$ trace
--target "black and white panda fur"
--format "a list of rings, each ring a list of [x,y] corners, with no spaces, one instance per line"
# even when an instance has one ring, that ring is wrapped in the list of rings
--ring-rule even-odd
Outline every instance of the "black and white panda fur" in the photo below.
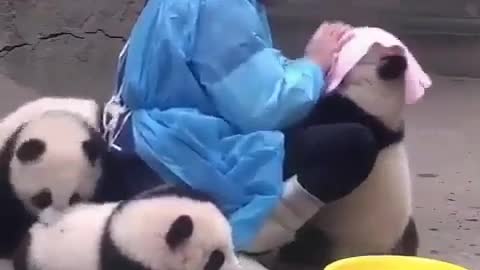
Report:
[[[378,157],[367,179],[348,196],[322,207],[318,213],[303,227],[297,232],[295,241],[281,248],[276,259],[276,266],[295,265],[312,266],[316,269],[338,259],[360,255],[383,254],[417,255],[418,237],[415,223],[412,217],[412,199],[411,182],[407,155],[405,147],[403,115],[405,100],[405,72],[408,64],[406,58],[400,54],[384,56],[385,48],[378,46],[373,46],[368,53],[349,73],[338,90],[322,99],[303,125],[307,126],[321,124],[352,122],[359,123],[370,129],[378,144]]]
[[[234,252],[230,226],[227,220],[216,206],[202,196],[197,196],[188,190],[170,186],[155,189],[131,200],[118,203],[96,204],[80,204],[71,208],[62,218],[52,225],[36,224],[32,227],[27,238],[16,254],[14,260],[15,270],[100,270],[113,269],[136,270],[221,270],[236,270],[240,268]]]
[[[44,98],[26,104],[0,121],[1,146],[0,151],[0,220],[0,258],[8,259],[28,229],[41,213],[54,213],[62,210],[79,201],[90,199],[95,191],[96,185],[102,173],[102,156],[107,148],[97,128],[98,114],[98,107],[92,101],[77,99],[53,98]]]
[[[0,121],[0,144],[4,145],[4,143],[18,127],[44,113],[50,111],[64,111],[76,114],[92,127],[99,129],[100,127],[103,111],[103,107],[94,100],[90,99],[62,97],[43,97],[25,103],[20,106],[14,111],[3,117]]]

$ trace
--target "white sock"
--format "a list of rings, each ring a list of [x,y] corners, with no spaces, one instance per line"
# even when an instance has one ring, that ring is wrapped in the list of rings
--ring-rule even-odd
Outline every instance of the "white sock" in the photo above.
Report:
[[[304,189],[298,182],[296,175],[285,182],[284,192],[281,200],[278,206],[260,231],[252,247],[246,251],[256,253],[272,250],[294,240],[295,232],[303,226],[309,219],[313,217],[324,204],[319,200]]]

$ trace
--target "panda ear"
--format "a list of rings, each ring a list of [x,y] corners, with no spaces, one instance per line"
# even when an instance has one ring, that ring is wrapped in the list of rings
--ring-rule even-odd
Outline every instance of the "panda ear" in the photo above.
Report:
[[[377,72],[379,77],[384,80],[392,80],[400,78],[405,74],[408,65],[406,57],[402,55],[386,55],[388,56],[383,56],[380,60],[377,68]]]
[[[187,215],[182,215],[177,218],[172,224],[166,236],[166,243],[172,250],[176,248],[190,238],[193,233],[194,225],[191,217]]]

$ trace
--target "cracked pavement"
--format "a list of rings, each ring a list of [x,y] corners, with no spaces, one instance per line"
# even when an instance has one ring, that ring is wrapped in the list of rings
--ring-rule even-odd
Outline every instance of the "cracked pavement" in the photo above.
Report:
[[[66,92],[103,99],[111,92],[117,54],[129,35],[130,29],[144,4],[143,0],[41,0],[2,0],[0,4],[0,73],[6,75],[25,87],[33,88],[41,94],[62,95]]]
[[[16,50],[14,49],[22,48],[26,46],[32,46],[34,47],[38,45],[38,43],[44,40],[54,39],[63,36],[70,36],[79,39],[84,39],[88,38],[85,36],[81,36],[77,34],[68,32],[60,32],[58,33],[53,33],[43,36],[39,36],[37,41],[34,43],[23,43],[11,45],[5,45],[4,47],[0,48],[0,58],[7,56],[10,52]],[[98,29],[95,31],[87,31],[82,33],[87,34],[96,34],[100,33],[109,38],[114,39],[118,39],[124,42],[126,42],[127,38],[122,36],[117,36],[109,34],[104,30],[102,29]]]

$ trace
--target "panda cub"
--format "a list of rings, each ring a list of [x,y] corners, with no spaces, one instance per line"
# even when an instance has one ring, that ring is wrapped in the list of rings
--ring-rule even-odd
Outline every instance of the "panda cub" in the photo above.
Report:
[[[93,196],[97,183],[102,173],[102,158],[107,149],[106,144],[98,131],[85,120],[77,114],[66,111],[45,111],[35,116],[31,115],[13,131],[5,140],[0,150],[0,218],[2,222],[0,226],[0,258],[9,258],[21,239],[40,213],[51,210],[50,212],[60,211],[80,201],[88,200]],[[7,124],[12,124],[8,117],[0,124],[0,128],[5,128]],[[7,133],[2,129],[3,135]]]
[[[408,63],[406,58],[401,54],[392,54],[380,46],[374,46],[362,60],[351,70],[338,89],[321,100],[319,104],[304,123],[305,126],[336,123],[360,123],[372,132],[377,144],[378,157],[366,180],[348,196],[324,206],[297,234],[294,242],[281,248],[277,260],[278,266],[293,265],[313,266],[316,270],[335,260],[347,257],[376,254],[416,255],[418,246],[418,237],[415,223],[412,217],[412,199],[411,182],[408,161],[404,140],[403,114],[405,102],[405,74]]]
[[[205,198],[194,194],[189,190],[171,186],[162,186],[130,200],[118,203],[96,204],[80,204],[69,209],[59,221],[51,225],[37,223],[31,228],[25,241],[18,250],[14,258],[14,266],[16,270],[101,270],[114,269],[137,270],[239,270],[239,264],[233,249],[230,226],[227,220],[216,206]]]

